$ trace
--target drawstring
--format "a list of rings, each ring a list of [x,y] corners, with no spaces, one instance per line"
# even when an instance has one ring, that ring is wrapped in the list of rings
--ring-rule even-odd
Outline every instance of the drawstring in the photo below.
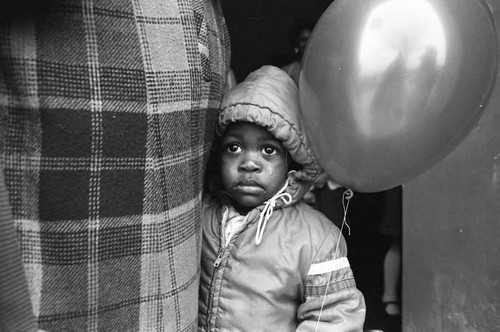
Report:
[[[288,181],[286,181],[283,187],[272,197],[264,203],[264,207],[260,214],[259,218],[255,240],[256,245],[260,245],[266,225],[272,214],[278,200],[281,199],[285,204],[289,204],[292,200],[292,196],[288,193],[285,192],[288,185]]]

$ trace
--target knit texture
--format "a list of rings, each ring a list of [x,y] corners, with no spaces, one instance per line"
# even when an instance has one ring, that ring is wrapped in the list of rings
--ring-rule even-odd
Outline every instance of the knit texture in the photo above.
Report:
[[[195,331],[197,326],[197,306],[200,252],[200,225],[202,178],[213,134],[229,61],[229,40],[219,2],[210,0],[41,0],[32,2],[32,7],[3,9],[0,31],[0,164],[4,174],[33,309],[39,328],[48,331]]]

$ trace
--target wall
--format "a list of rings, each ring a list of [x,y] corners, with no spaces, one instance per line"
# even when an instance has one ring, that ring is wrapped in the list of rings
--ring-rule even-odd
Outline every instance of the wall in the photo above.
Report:
[[[454,152],[430,170],[404,186],[403,285],[403,332],[414,332],[451,331],[455,332],[500,331],[500,83],[497,79],[496,87],[485,113],[474,130]],[[498,1],[490,0],[498,27],[500,17]]]

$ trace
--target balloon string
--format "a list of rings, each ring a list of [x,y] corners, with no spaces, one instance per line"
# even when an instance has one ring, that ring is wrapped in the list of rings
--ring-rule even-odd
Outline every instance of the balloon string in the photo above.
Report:
[[[351,230],[349,225],[347,222],[347,214],[350,201],[350,200],[354,195],[353,191],[350,189],[348,189],[344,191],[342,198],[343,209],[344,211],[343,217],[343,221],[341,227],[341,233],[342,235],[343,226],[345,225],[348,229],[348,235],[351,235]]]
[[[338,250],[341,238],[344,225],[348,228],[348,234],[351,235],[350,227],[347,222],[347,214],[349,206],[350,200],[354,195],[353,191],[350,188],[344,191],[342,198],[342,203],[344,212],[342,224],[340,230],[340,234],[337,240],[334,256],[334,259],[337,259]],[[322,311],[323,311],[330,282],[333,271],[330,271],[329,274],[326,287],[321,306],[318,318],[315,329],[315,332],[319,331],[318,330],[319,324],[321,317]]]

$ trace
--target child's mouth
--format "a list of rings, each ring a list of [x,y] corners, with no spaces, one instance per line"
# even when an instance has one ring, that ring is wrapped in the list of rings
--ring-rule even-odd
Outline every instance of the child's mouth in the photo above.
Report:
[[[235,186],[235,190],[241,193],[252,194],[256,194],[264,192],[264,189],[255,181],[246,179],[241,181]]]
[[[264,192],[263,188],[262,188],[258,186],[239,185],[235,188],[238,192],[242,193],[251,194],[256,194]]]

